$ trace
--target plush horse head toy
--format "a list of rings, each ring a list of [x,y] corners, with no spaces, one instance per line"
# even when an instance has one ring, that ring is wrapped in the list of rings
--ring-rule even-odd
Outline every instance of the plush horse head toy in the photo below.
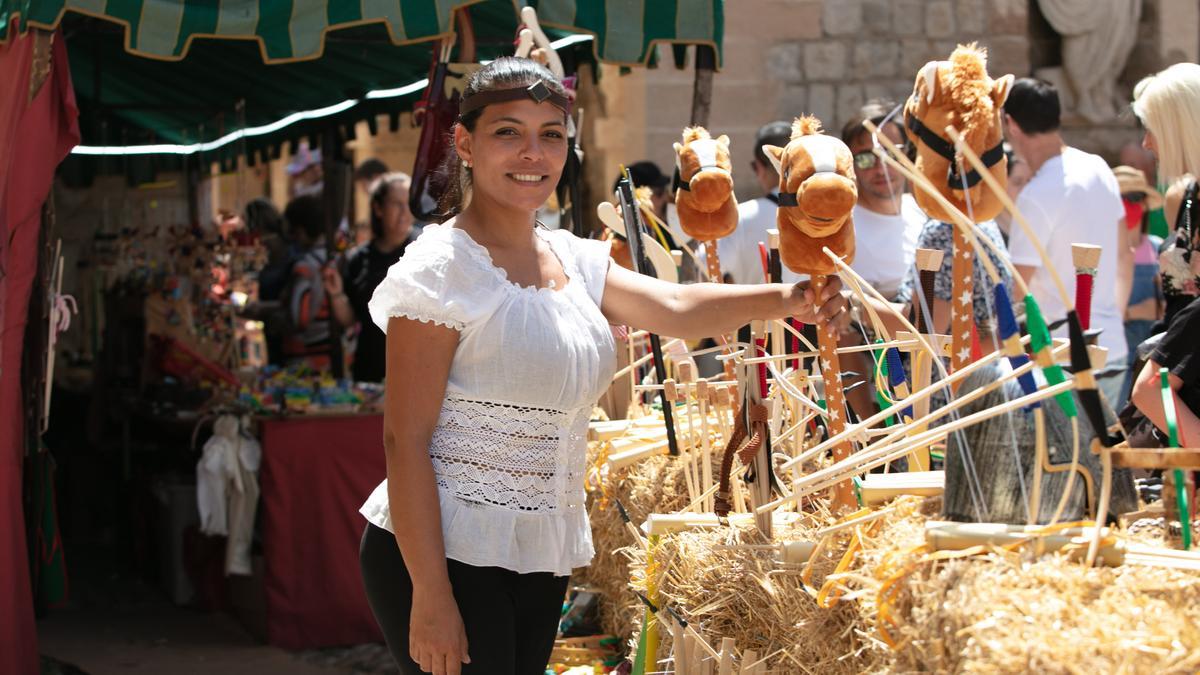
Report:
[[[784,148],[764,144],[762,149],[780,175],[780,198],[777,218],[780,240],[781,262],[794,272],[802,274],[836,274],[837,268],[821,249],[827,247],[847,262],[853,262],[855,242],[851,212],[857,201],[857,192],[852,155],[848,147],[839,139],[823,134],[820,121],[810,115],[794,119],[791,141]]]
[[[730,234],[737,228],[738,214],[731,171],[732,167],[729,152],[729,138],[723,134],[714,140],[704,127],[688,127],[683,131],[682,144],[675,142],[676,164],[676,188],[675,203],[681,227],[688,236],[701,241],[711,241]]]
[[[917,73],[913,92],[905,104],[905,126],[910,140],[917,148],[917,167],[950,203],[977,222],[995,218],[1003,207],[996,196],[981,183],[983,178],[964,161],[965,174],[960,173],[953,142],[946,135],[945,128],[952,125],[962,134],[967,145],[980,156],[990,173],[1004,186],[1007,180],[1007,161],[1002,148],[1003,135],[1000,114],[1013,80],[1012,74],[993,80],[986,72],[986,50],[973,43],[958,46],[947,61],[930,61]],[[928,216],[947,222],[953,220],[936,201],[922,190],[913,190],[916,201]]]

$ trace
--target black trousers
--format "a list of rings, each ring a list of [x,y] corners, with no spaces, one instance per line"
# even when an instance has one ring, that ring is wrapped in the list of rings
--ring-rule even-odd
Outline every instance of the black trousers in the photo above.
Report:
[[[464,623],[471,663],[463,665],[462,674],[515,675],[543,675],[553,646],[569,577],[543,573],[522,574],[496,567],[477,567],[447,559],[449,578]],[[368,523],[361,542],[360,565],[370,606],[381,628],[390,651],[404,675],[421,674],[420,666],[409,657],[408,637],[412,599],[412,584],[394,534]]]

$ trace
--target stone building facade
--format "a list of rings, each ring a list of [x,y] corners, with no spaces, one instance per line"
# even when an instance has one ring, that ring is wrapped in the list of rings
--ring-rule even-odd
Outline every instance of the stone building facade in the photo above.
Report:
[[[761,124],[807,112],[815,115],[835,134],[865,101],[879,97],[900,102],[910,93],[916,73],[927,61],[947,58],[957,43],[975,41],[989,49],[989,73],[1023,76],[1061,64],[1060,38],[1041,15],[1037,0],[727,0],[723,68],[714,78],[714,94],[709,129],[731,136],[739,200],[759,193],[748,167],[754,133]],[[594,106],[602,110],[592,126],[589,179],[599,188],[601,175],[610,181],[619,163],[649,158],[667,169],[673,161],[672,145],[690,118],[694,72],[666,67],[618,76],[615,68],[605,68]],[[1137,42],[1119,82],[1119,90],[1128,94],[1138,79],[1172,63],[1200,58],[1200,0],[1142,0]],[[1068,142],[1115,160],[1120,145],[1140,137],[1131,115],[1101,123],[1078,119],[1068,111],[1063,126]]]

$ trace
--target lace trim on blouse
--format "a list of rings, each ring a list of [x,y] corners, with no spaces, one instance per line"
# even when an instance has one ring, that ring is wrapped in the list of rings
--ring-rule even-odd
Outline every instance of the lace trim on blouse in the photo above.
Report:
[[[459,500],[519,511],[553,514],[568,508],[581,508],[583,500],[584,453],[578,449],[584,442],[589,409],[566,411],[470,399],[450,393],[445,399],[439,421],[430,441],[430,453],[439,489]]]

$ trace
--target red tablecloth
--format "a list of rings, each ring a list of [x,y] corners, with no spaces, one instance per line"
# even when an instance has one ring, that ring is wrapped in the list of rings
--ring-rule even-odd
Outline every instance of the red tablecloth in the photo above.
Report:
[[[262,423],[263,459],[260,476],[268,642],[286,649],[297,649],[382,641],[382,636],[367,603],[358,562],[359,543],[366,522],[357,510],[385,474],[385,459],[382,446],[383,430],[382,416],[348,416],[267,420]]]

